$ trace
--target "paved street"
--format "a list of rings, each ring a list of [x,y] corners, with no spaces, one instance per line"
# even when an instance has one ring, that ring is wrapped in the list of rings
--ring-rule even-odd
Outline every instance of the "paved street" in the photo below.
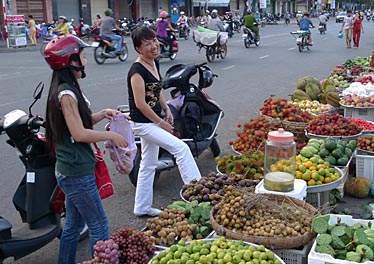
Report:
[[[331,19],[326,35],[320,35],[317,28],[312,30],[314,44],[310,51],[299,53],[295,40],[289,33],[298,29],[293,23],[286,27],[282,25],[267,26],[260,29],[261,39],[260,47],[245,48],[240,33],[229,39],[227,57],[223,60],[219,59],[207,65],[219,76],[212,86],[207,89],[208,94],[218,102],[225,111],[225,115],[220,126],[218,139],[223,155],[230,152],[228,142],[235,138],[236,124],[257,116],[259,108],[265,99],[271,95],[286,97],[294,90],[298,78],[309,75],[321,79],[328,75],[334,66],[356,56],[370,56],[373,48],[374,23],[364,21],[364,33],[361,38],[360,49],[346,49],[344,39],[338,39],[337,34],[341,26]],[[45,87],[42,99],[33,107],[33,113],[44,115],[51,72],[37,48],[24,52],[0,53],[0,117],[13,109],[22,109],[26,111],[32,100],[33,90],[40,81],[44,81]],[[101,109],[127,103],[127,90],[126,81],[128,69],[136,57],[130,38],[127,38],[130,52],[128,61],[121,63],[118,59],[106,61],[104,65],[98,65],[94,62],[92,50],[87,51],[88,64],[87,71],[87,78],[80,83],[91,104],[92,110],[97,111]],[[103,202],[109,218],[112,232],[123,226],[141,229],[145,226],[146,218],[137,218],[132,214],[135,189],[130,183],[127,176],[118,174],[108,159],[117,193]],[[23,174],[23,168],[13,149],[5,143],[7,136],[1,135],[0,141],[0,214],[18,226],[19,216],[12,205],[12,196]],[[178,199],[182,183],[177,168],[161,175],[160,179],[155,185],[154,206],[159,208],[167,206],[174,199]],[[192,39],[179,41],[180,51],[175,61],[162,60],[161,69],[163,73],[171,66],[178,63],[200,63],[206,61],[204,49],[199,52]],[[57,239],[45,247],[16,262],[29,264],[44,263],[56,263],[59,242]],[[211,153],[207,151],[198,158],[198,165],[204,176],[216,167]],[[80,243],[77,262],[89,259],[88,239]],[[15,263],[11,258],[4,263]],[[96,128],[103,129],[104,122]]]

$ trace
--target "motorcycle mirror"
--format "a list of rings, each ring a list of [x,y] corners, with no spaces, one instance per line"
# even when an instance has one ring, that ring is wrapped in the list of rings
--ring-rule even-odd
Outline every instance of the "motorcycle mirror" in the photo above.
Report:
[[[34,100],[32,104],[29,107],[29,117],[32,117],[31,109],[36,102],[36,101],[40,99],[44,88],[44,84],[41,80],[37,86],[34,91],[33,96]]]

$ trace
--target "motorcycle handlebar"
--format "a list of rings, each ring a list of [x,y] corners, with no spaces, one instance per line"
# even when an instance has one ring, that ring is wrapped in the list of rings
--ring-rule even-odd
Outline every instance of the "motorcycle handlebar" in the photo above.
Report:
[[[35,118],[30,119],[28,125],[30,129],[40,129],[40,127],[44,127],[45,129],[46,122],[37,117],[33,117]]]

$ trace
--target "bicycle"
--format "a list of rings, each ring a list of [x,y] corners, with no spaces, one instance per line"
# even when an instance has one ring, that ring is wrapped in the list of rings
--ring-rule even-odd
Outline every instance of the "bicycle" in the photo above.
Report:
[[[297,47],[298,45],[299,52],[301,52],[305,49],[310,50],[310,46],[312,46],[313,45],[309,42],[309,38],[311,34],[310,31],[309,31],[297,30],[299,31],[291,32],[290,33],[294,38],[295,36]]]
[[[214,58],[219,58],[223,59],[226,57],[227,53],[227,45],[228,33],[226,32],[199,32],[195,30],[194,32],[193,30],[193,39],[196,44],[199,48],[199,53],[202,48],[206,48],[206,57],[208,61],[208,62],[212,62],[216,59]]]

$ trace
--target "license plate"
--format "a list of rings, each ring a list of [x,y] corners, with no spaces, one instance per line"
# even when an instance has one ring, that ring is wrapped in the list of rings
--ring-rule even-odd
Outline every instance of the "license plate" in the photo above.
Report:
[[[93,48],[98,47],[99,47],[99,42],[93,42],[91,45],[91,47],[95,47]]]
[[[243,33],[242,38],[247,38],[248,36],[248,34],[244,34]]]

